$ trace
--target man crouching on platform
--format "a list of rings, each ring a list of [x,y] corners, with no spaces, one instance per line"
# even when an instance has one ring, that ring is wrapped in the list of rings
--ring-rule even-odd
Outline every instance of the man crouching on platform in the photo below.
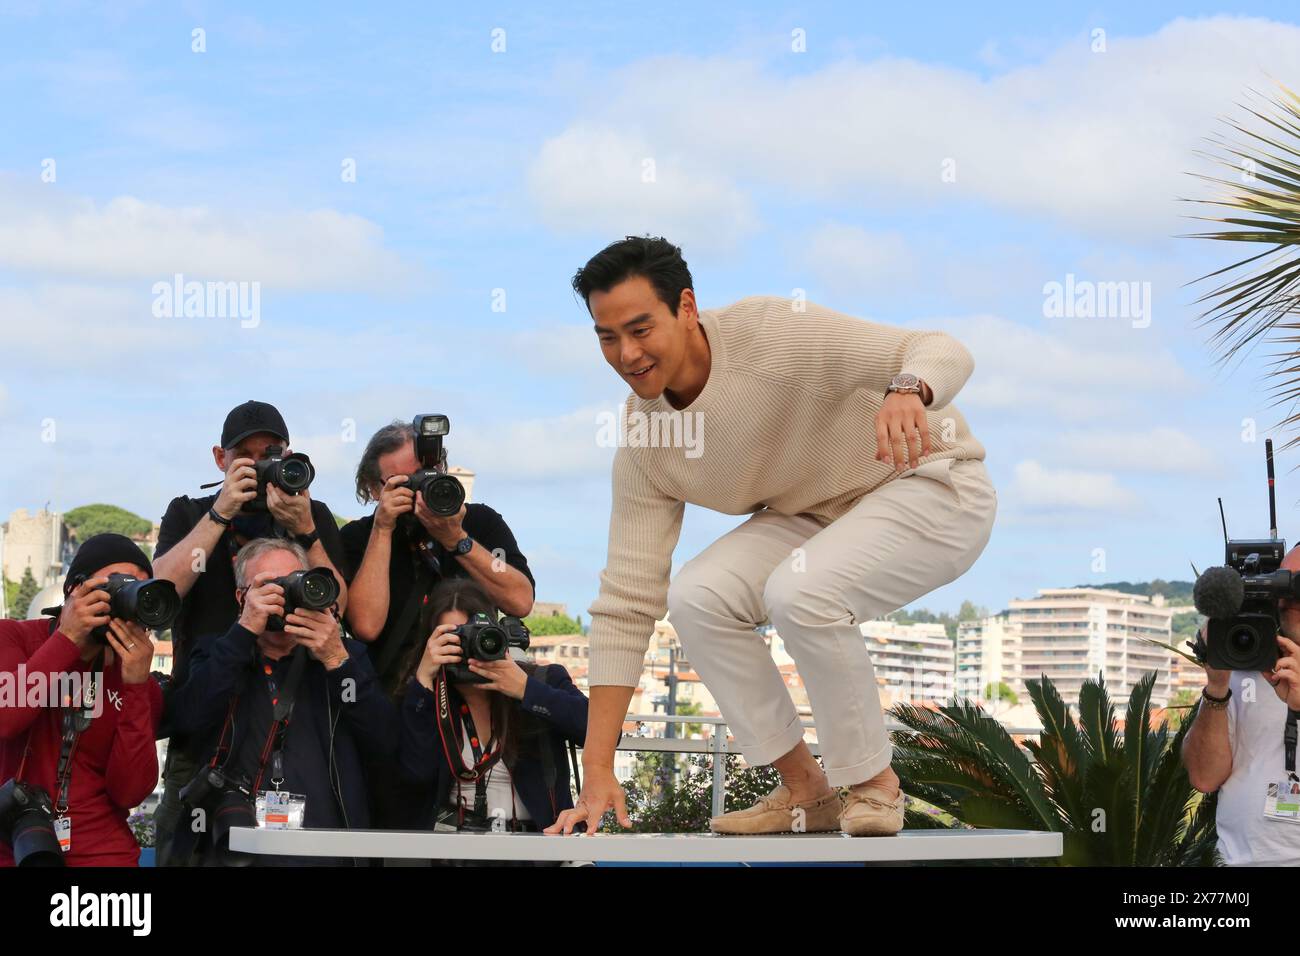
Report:
[[[634,391],[624,406],[630,420],[696,419],[670,432],[700,438],[684,451],[670,442],[620,441],[614,460],[609,549],[598,598],[590,609],[590,703],[581,796],[547,831],[569,833],[580,822],[595,827],[608,807],[629,827],[624,794],[613,772],[613,756],[655,624],[667,611],[691,662],[716,700],[749,765],[775,765],[783,783],[752,807],[713,818],[711,829],[728,834],[840,830],[849,835],[890,835],[902,828],[903,804],[861,623],[897,609],[962,575],[985,549],[993,524],[997,497],[982,460],[985,452],[952,402],[974,367],[968,349],[945,333],[906,330],[861,320],[801,301],[755,296],[716,310],[698,310],[690,272],[678,248],[663,239],[629,238],[606,247],[578,271],[572,285],[587,304],[605,360]],[[748,519],[684,565],[670,583],[672,557],[687,502]],[[825,762],[824,772],[805,743],[801,720],[757,626],[775,624],[807,689]]]

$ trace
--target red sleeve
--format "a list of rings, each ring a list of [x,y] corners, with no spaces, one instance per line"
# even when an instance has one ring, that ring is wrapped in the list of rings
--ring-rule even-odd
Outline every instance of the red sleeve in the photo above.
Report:
[[[27,705],[27,678],[34,674],[44,674],[49,688],[59,675],[79,669],[80,649],[66,635],[57,630],[41,643],[33,653],[28,654],[29,639],[24,622],[0,621],[0,675],[0,679],[12,681],[13,699],[4,701],[5,706],[0,706],[0,738],[12,738],[24,733],[44,707]],[[57,706],[57,701],[47,701],[52,706]]]
[[[156,787],[159,777],[155,733],[161,719],[162,696],[160,687],[152,677],[140,684],[124,684],[122,688],[124,701],[122,710],[118,715],[113,741],[107,763],[105,782],[107,794],[115,806],[128,810],[140,804]]]

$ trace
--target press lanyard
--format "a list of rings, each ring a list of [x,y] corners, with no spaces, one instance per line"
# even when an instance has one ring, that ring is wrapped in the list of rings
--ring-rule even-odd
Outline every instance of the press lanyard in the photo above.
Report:
[[[261,783],[269,758],[271,773],[271,784],[278,792],[284,779],[284,768],[283,757],[286,737],[294,706],[297,686],[301,678],[306,661],[307,650],[299,645],[291,656],[288,675],[282,688],[277,688],[272,673],[272,665],[268,662],[263,662],[263,672],[273,710],[273,723],[262,752],[258,773],[253,789],[255,793],[261,790]]]
[[[1297,722],[1300,717],[1300,711],[1288,708],[1288,714],[1284,732],[1285,769],[1290,780],[1297,780],[1296,769],[1297,737]]]
[[[89,682],[80,707],[75,707],[72,701],[67,701],[61,714],[62,734],[60,754],[57,770],[57,790],[54,810],[57,817],[66,817],[69,809],[70,783],[73,760],[81,734],[89,728],[93,720],[92,714],[86,711],[93,711],[99,690],[96,675],[102,673],[105,653],[100,650],[90,671]]]

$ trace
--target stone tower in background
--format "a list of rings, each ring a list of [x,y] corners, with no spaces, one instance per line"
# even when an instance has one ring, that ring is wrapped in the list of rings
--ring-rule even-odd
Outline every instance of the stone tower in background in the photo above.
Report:
[[[14,510],[4,527],[2,564],[4,576],[13,581],[20,581],[25,569],[30,567],[39,586],[44,587],[55,581],[61,572],[68,535],[60,513],[42,510],[30,515],[25,508]]]

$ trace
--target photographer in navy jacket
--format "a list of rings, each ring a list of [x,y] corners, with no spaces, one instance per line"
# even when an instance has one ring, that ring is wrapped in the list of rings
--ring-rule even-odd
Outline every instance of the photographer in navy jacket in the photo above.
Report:
[[[441,583],[430,596],[425,622],[433,627],[431,635],[408,661],[401,705],[400,766],[405,778],[429,785],[424,813],[431,828],[437,821],[460,829],[491,828],[495,818],[511,831],[537,832],[552,824],[561,811],[571,807],[568,743],[581,746],[585,737],[588,701],[560,664],[541,666],[508,658],[494,661],[463,660],[456,628],[482,612],[495,622],[495,610],[485,592],[472,580],[454,579]],[[486,683],[447,681],[443,665],[463,663]],[[437,694],[445,690],[451,709],[450,727],[439,728]],[[478,780],[460,779],[452,765],[458,750],[461,764],[477,774]]]
[[[286,615],[284,589],[274,580],[306,567],[306,554],[300,546],[284,539],[264,538],[246,544],[235,559],[235,574],[241,618],[223,635],[202,640],[193,655],[188,681],[174,692],[169,712],[176,729],[204,740],[205,767],[221,767],[228,778],[243,779],[253,794],[269,789],[275,762],[267,759],[276,724],[274,706],[280,695],[290,694],[292,706],[280,744],[280,789],[307,797],[301,826],[308,828],[368,828],[369,820],[367,793],[362,766],[362,752],[394,757],[398,733],[396,708],[379,688],[364,645],[342,637],[338,621],[330,612],[300,608]],[[295,692],[285,691],[290,668],[299,647],[309,654]],[[263,862],[336,864],[347,861],[272,857]],[[268,618],[273,615],[284,617],[284,631],[268,629]],[[190,827],[182,825],[177,831],[177,843]]]

